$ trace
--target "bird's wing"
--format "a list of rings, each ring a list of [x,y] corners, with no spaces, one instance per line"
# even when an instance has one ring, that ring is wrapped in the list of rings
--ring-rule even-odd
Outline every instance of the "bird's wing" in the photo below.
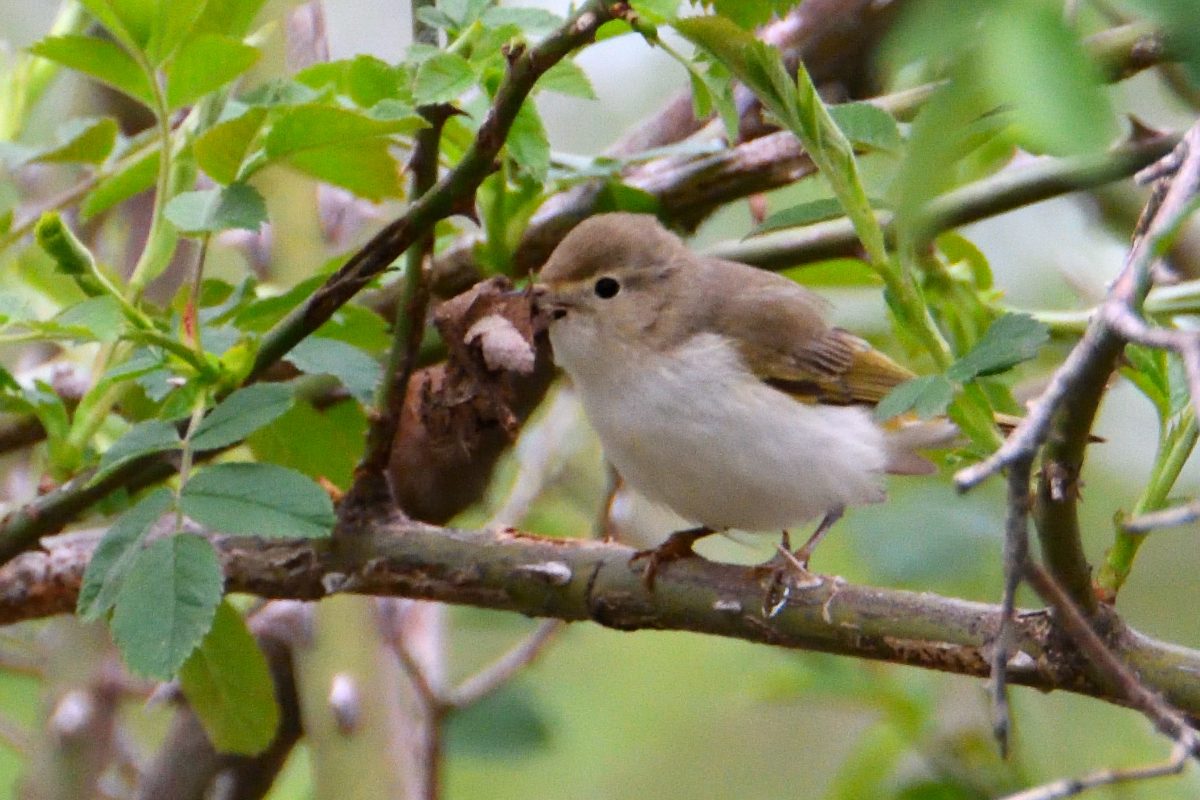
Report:
[[[738,291],[728,292],[714,305],[712,325],[735,343],[749,367],[762,380],[804,402],[839,404],[876,404],[897,385],[913,378],[914,374],[848,331],[828,325],[825,319],[825,303],[818,295],[780,276],[759,269],[713,259],[705,265],[708,274],[723,273],[721,285],[729,286],[732,275]]]

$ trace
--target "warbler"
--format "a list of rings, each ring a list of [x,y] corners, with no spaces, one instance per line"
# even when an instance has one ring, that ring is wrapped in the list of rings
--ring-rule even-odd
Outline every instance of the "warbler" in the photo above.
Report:
[[[884,474],[930,474],[936,467],[916,451],[950,443],[957,431],[948,421],[884,426],[873,420],[872,406],[913,375],[859,337],[827,322],[827,303],[817,294],[779,275],[743,264],[695,254],[651,215],[612,213],[587,218],[566,236],[541,271],[533,291],[538,312],[547,318],[554,359],[571,379],[607,458],[626,482],[650,500],[663,504],[697,527],[675,533],[660,547],[634,555],[648,558],[646,582],[668,561],[692,555],[691,545],[701,537],[731,529],[780,534],[819,518],[821,522],[807,544],[790,557],[795,572],[804,577],[813,548],[846,507],[884,501]]]

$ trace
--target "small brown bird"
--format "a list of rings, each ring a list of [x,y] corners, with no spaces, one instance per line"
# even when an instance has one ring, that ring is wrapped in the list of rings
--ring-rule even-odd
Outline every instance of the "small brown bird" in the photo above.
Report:
[[[881,426],[872,419],[871,407],[913,374],[847,331],[828,325],[823,299],[780,275],[741,264],[697,255],[652,216],[613,212],[593,217],[578,225],[553,252],[534,289],[539,311],[547,316],[555,359],[571,378],[608,458],[627,482],[649,499],[665,505],[699,527],[677,533],[649,555],[648,582],[664,562],[689,555],[695,539],[728,529],[778,533],[822,517],[816,533],[794,556],[793,567],[803,570],[814,546],[847,506],[883,501],[885,473],[918,474],[934,472],[934,466],[915,451],[948,444],[957,431],[949,422]]]

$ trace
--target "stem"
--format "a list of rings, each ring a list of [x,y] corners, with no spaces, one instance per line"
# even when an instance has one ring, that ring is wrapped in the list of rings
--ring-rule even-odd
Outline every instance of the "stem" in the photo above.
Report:
[[[1132,515],[1136,517],[1166,508],[1171,490],[1200,438],[1200,429],[1194,412],[1189,408],[1183,414],[1178,425],[1165,436],[1154,465],[1149,483],[1134,507]],[[1130,573],[1139,548],[1146,538],[1146,534],[1126,532],[1118,517],[1114,541],[1097,576],[1097,588],[1108,601],[1113,602]]]
[[[170,194],[172,151],[170,113],[156,72],[143,53],[131,51],[131,55],[147,75],[152,89],[155,114],[160,145],[160,155],[151,220],[145,246],[130,277],[127,291],[130,298],[137,302],[149,281],[155,277],[170,256],[165,250],[168,246],[173,251],[175,243],[174,230],[162,215]]]

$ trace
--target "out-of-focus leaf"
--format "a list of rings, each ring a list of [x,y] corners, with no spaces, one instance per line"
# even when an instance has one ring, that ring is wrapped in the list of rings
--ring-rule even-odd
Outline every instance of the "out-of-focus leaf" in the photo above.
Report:
[[[98,80],[109,85],[148,106],[153,107],[153,93],[148,77],[128,53],[115,43],[93,37],[74,35],[46,37],[29,48],[32,53],[85,73]]]
[[[298,106],[312,103],[320,97],[320,93],[301,83],[290,79],[278,78],[267,82],[246,93],[240,97],[240,101],[252,105],[273,108],[284,106]]]
[[[159,155],[153,152],[148,154],[116,173],[102,180],[85,198],[81,208],[81,218],[86,221],[131,197],[153,186],[158,173]]]
[[[125,463],[142,456],[173,449],[181,448],[182,442],[174,425],[167,421],[155,419],[137,423],[110,447],[102,457],[96,473],[93,477],[93,482],[101,479]]]
[[[208,0],[203,5],[203,11],[192,27],[191,32],[194,35],[209,33],[223,34],[237,38],[245,37],[249,32],[256,16],[267,0]]]
[[[925,420],[945,413],[954,396],[954,386],[944,375],[926,375],[915,378],[897,386],[875,407],[875,420],[885,421],[910,411],[915,412],[919,418]]]
[[[1168,374],[1166,351],[1129,343],[1125,349],[1125,356],[1131,366],[1120,369],[1121,375],[1132,382],[1154,405],[1163,423],[1171,416],[1171,388]]]
[[[854,102],[827,106],[829,114],[846,137],[854,144],[889,152],[895,152],[904,144],[896,121],[888,112],[870,103],[862,102]]]
[[[657,25],[667,22],[675,17],[680,5],[679,0],[634,0],[630,4],[640,16]]]
[[[414,99],[419,105],[451,102],[465,91],[475,85],[476,76],[469,62],[464,58],[454,53],[441,52],[422,63],[417,71],[413,88]]]
[[[1022,362],[1036,357],[1038,349],[1049,339],[1049,328],[1028,315],[1008,313],[999,318],[991,325],[977,344],[968,354],[959,359],[947,370],[946,375],[951,380],[964,383],[978,376],[992,375],[1005,371]]]
[[[335,521],[332,502],[326,492],[309,478],[293,470],[270,464],[248,463],[224,463],[208,467],[194,475],[186,484],[180,498],[184,513],[215,531],[242,535],[323,537],[329,534]]]
[[[342,341],[311,336],[296,346],[284,358],[303,372],[310,374],[327,374],[336,377],[346,388],[356,400],[365,406],[370,405],[382,375],[382,368],[377,360],[362,350]]]
[[[33,148],[16,145],[4,145],[6,150],[13,148],[13,158],[8,159],[12,167],[28,163],[78,163],[101,164],[106,160],[115,145],[118,131],[116,120],[107,118],[80,118],[69,120],[57,129],[54,144],[39,148]]]
[[[258,429],[269,424],[287,411],[293,403],[293,391],[289,385],[276,383],[258,383],[235,391],[219,405],[206,415],[192,436],[191,443],[196,450],[201,451],[223,448],[241,441]]]
[[[519,680],[509,682],[492,694],[456,713],[449,720],[446,733],[449,751],[454,754],[503,759],[527,754],[545,748],[551,740],[551,728],[537,697],[527,684]]]
[[[984,253],[971,242],[959,233],[954,231],[950,231],[939,235],[936,240],[938,248],[951,264],[964,263],[969,266],[975,286],[981,290],[991,289],[993,285],[993,277],[989,263]]]
[[[53,319],[55,323],[65,329],[78,329],[86,339],[103,342],[113,342],[118,338],[124,326],[125,319],[119,303],[115,298],[106,295],[91,298],[67,308]]]
[[[485,26],[495,28],[511,25],[519,28],[528,34],[536,36],[549,33],[563,24],[563,18],[545,9],[530,7],[491,6],[484,11],[480,19]]]
[[[403,196],[404,190],[400,178],[400,168],[390,151],[390,143],[385,139],[377,138],[360,141],[350,146],[334,145],[295,154],[287,160],[290,165],[318,179],[346,189],[354,194],[374,202]]]
[[[155,542],[137,556],[118,593],[110,627],[115,642],[130,670],[141,676],[163,680],[171,679],[210,629],[216,609],[222,598],[223,577],[216,553],[207,539],[191,534],[178,534]]]
[[[228,185],[237,179],[239,170],[268,112],[264,107],[250,107],[240,116],[225,121],[209,129],[195,142],[194,150],[199,167],[218,183]]]
[[[265,201],[256,189],[245,183],[234,183],[224,187],[179,193],[168,202],[164,211],[165,215],[183,234],[211,233],[232,229],[257,230],[268,219]]]
[[[180,49],[167,69],[166,101],[169,108],[174,109],[190,105],[202,97],[231,81],[254,65],[261,56],[261,52],[256,48],[229,37],[216,34],[205,34],[189,40]]]
[[[384,99],[397,99],[399,95],[397,80],[397,71],[380,59],[366,55],[359,55],[349,62],[345,75],[345,83],[347,92],[353,101],[361,108],[371,108]]]
[[[132,50],[144,50],[152,37],[156,21],[157,4],[141,0],[81,0],[82,5],[88,9],[116,38]]]
[[[782,271],[781,274],[796,282],[806,286],[839,286],[848,287],[883,286],[883,282],[878,273],[865,262],[851,258],[841,258],[807,264]]]
[[[1028,149],[1058,155],[1100,151],[1109,145],[1116,132],[1116,125],[1097,70],[1073,32],[1068,28],[1059,10],[1040,3],[1023,0],[1006,0],[990,10],[985,34],[979,37],[982,52],[979,64],[993,96],[999,103],[1010,107]]]
[[[659,201],[654,195],[623,183],[616,178],[606,181],[596,198],[594,209],[595,213],[603,213],[615,211],[624,211],[636,213],[657,213],[660,209]]]
[[[521,106],[506,137],[506,147],[511,158],[537,182],[544,181],[549,168],[550,158],[550,146],[545,128],[534,104],[528,100]]]
[[[265,657],[240,614],[226,601],[217,606],[212,626],[200,645],[184,663],[179,674],[181,687],[190,707],[198,716],[210,741],[219,752],[252,756],[266,749],[274,738],[279,719],[273,680]]]
[[[844,210],[840,202],[835,198],[820,198],[783,209],[771,214],[748,235],[753,236],[777,230],[803,226],[826,220],[844,216]]]

